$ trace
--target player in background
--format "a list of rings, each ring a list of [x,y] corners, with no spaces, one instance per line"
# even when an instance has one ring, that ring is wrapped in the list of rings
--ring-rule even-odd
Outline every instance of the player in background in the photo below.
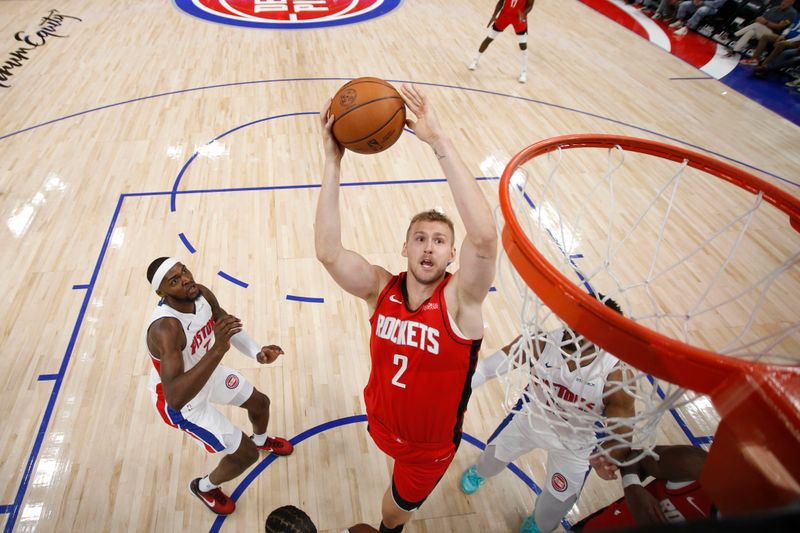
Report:
[[[333,118],[329,113],[330,100],[320,114],[325,158],[321,190],[317,206],[315,226],[316,254],[335,282],[349,293],[366,301],[370,314],[370,378],[364,391],[369,433],[377,446],[394,460],[391,483],[383,496],[381,533],[398,532],[431,493],[453,459],[461,439],[463,415],[471,393],[470,381],[476,364],[484,328],[481,307],[494,278],[497,249],[497,237],[490,206],[453,145],[440,126],[429,101],[416,87],[404,85],[400,93],[417,120],[406,120],[416,137],[431,147],[446,178],[466,231],[459,257],[459,270],[451,275],[445,269],[456,256],[453,223],[438,211],[425,211],[411,218],[401,256],[407,257],[407,271],[395,275],[342,245],[339,208],[340,170],[343,150],[331,133]]]
[[[487,36],[481,44],[477,54],[468,67],[470,71],[477,69],[482,55],[491,43],[507,26],[512,25],[517,36],[519,47],[522,53],[522,64],[518,82],[526,83],[527,61],[528,54],[527,49],[527,16],[533,7],[535,0],[498,0],[496,7],[487,26],[488,30]]]
[[[520,533],[548,532],[554,530],[579,497],[590,463],[602,479],[616,479],[616,466],[602,455],[589,459],[597,442],[593,418],[576,417],[570,411],[591,412],[608,420],[624,421],[635,415],[634,399],[623,384],[629,381],[629,374],[621,368],[619,360],[569,329],[560,328],[549,332],[535,335],[533,342],[539,344],[532,352],[530,371],[534,377],[515,407],[489,438],[485,449],[475,464],[466,469],[461,478],[461,490],[468,494],[475,493],[489,478],[498,474],[519,457],[537,448],[547,450],[546,484],[536,501],[534,512],[523,521]],[[476,388],[491,379],[512,369],[507,360],[509,352],[522,364],[525,355],[520,348],[525,340],[519,337],[506,346],[480,362],[473,377],[472,387]],[[525,411],[529,401],[548,407],[531,422]],[[619,462],[630,452],[628,447],[616,446],[607,452]],[[631,430],[627,425],[615,423],[612,430],[627,441]],[[614,300],[598,293],[598,298],[608,306],[621,314],[620,308]],[[537,405],[531,403],[530,410],[536,413]],[[534,367],[533,358],[539,362]]]
[[[711,501],[698,482],[707,454],[703,449],[687,445],[655,446],[654,451],[658,457],[648,456],[633,464],[621,468],[624,497],[592,514],[574,525],[571,530],[586,532],[665,523],[678,523],[712,518],[715,514]],[[641,483],[649,477],[656,478],[646,486]]]
[[[146,343],[154,369],[150,372],[149,387],[154,405],[164,422],[187,433],[210,453],[224,453],[217,467],[206,476],[192,480],[189,488],[212,512],[226,516],[235,510],[235,504],[218,486],[238,476],[258,459],[258,450],[270,451],[278,455],[291,455],[293,447],[286,439],[267,436],[270,401],[238,372],[219,363],[232,345],[244,354],[264,364],[273,363],[284,351],[277,345],[259,347],[243,330],[241,321],[221,308],[215,296],[208,288],[196,283],[190,271],[175,258],[162,257],[153,261],[147,270],[147,279],[161,300],[152,313],[146,335]],[[239,406],[246,410],[253,427],[253,435],[248,437],[210,403]]]

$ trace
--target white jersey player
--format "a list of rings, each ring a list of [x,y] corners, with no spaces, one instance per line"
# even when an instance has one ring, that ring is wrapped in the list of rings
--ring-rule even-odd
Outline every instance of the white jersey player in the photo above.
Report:
[[[590,455],[596,444],[594,416],[581,416],[586,413],[603,414],[609,418],[628,418],[635,414],[633,398],[619,385],[625,380],[617,357],[601,350],[568,329],[557,329],[532,338],[538,345],[532,352],[530,383],[514,408],[488,439],[487,446],[475,465],[469,467],[462,476],[461,487],[466,494],[474,493],[489,478],[498,474],[512,461],[534,449],[540,448],[548,451],[545,487],[537,500],[534,512],[522,524],[521,533],[549,532],[555,529],[577,499],[590,465]],[[520,353],[515,345],[524,341],[519,337],[493,355],[480,361],[472,380],[473,389],[500,373],[509,371],[508,354]],[[614,479],[616,467],[604,459],[591,461],[603,479]],[[629,450],[623,447],[610,452],[618,459],[623,459]],[[619,307],[612,299],[599,295],[606,305],[619,312]],[[630,429],[622,426],[613,429],[623,433]]]
[[[191,480],[190,489],[212,512],[224,515],[232,513],[236,505],[220,490],[219,485],[238,476],[258,459],[258,450],[270,451],[279,455],[289,455],[294,447],[286,439],[269,438],[266,433],[269,416],[269,399],[255,388],[237,371],[219,364],[222,358],[232,345],[245,354],[263,363],[271,363],[284,352],[278,345],[260,347],[243,330],[239,319],[225,312],[210,289],[196,283],[187,268],[175,258],[164,258],[154,260],[147,270],[147,278],[153,289],[162,299],[151,316],[146,337],[147,348],[154,368],[150,372],[149,386],[154,405],[164,422],[187,433],[210,453],[225,453],[219,464],[208,476]],[[233,405],[246,409],[253,426],[253,436],[248,438],[210,403]]]

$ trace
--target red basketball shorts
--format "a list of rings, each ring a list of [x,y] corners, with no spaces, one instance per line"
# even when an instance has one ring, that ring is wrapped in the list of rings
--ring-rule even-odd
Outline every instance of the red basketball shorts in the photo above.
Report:
[[[392,478],[392,495],[398,507],[406,511],[414,511],[421,505],[434,489],[454,458],[456,449],[453,442],[438,444],[409,442],[394,434],[378,421],[369,417],[368,430],[373,440],[382,451],[395,460]]]
[[[502,11],[494,22],[493,27],[496,31],[501,32],[508,26],[512,25],[517,34],[521,34],[527,32],[527,21],[525,17],[520,21],[518,13],[509,13]]]

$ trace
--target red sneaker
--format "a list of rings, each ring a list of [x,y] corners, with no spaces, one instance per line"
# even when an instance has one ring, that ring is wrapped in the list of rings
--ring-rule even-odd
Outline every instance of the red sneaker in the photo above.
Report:
[[[291,455],[294,449],[292,444],[286,439],[278,437],[273,437],[271,438],[267,438],[264,444],[256,447],[260,450],[275,453],[276,455],[285,456]]]
[[[219,515],[230,515],[235,509],[235,502],[228,497],[219,487],[207,492],[200,491],[199,486],[200,478],[196,478],[190,482],[189,489],[195,495],[213,512]]]

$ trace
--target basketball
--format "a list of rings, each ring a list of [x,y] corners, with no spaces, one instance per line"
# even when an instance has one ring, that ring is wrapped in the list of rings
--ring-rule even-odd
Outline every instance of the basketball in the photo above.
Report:
[[[372,77],[362,77],[351,81],[340,88],[332,99],[331,112],[334,118],[332,133],[339,143],[349,150],[363,154],[372,154],[380,152],[392,146],[402,133],[406,118],[405,105],[398,91],[386,81]]]

